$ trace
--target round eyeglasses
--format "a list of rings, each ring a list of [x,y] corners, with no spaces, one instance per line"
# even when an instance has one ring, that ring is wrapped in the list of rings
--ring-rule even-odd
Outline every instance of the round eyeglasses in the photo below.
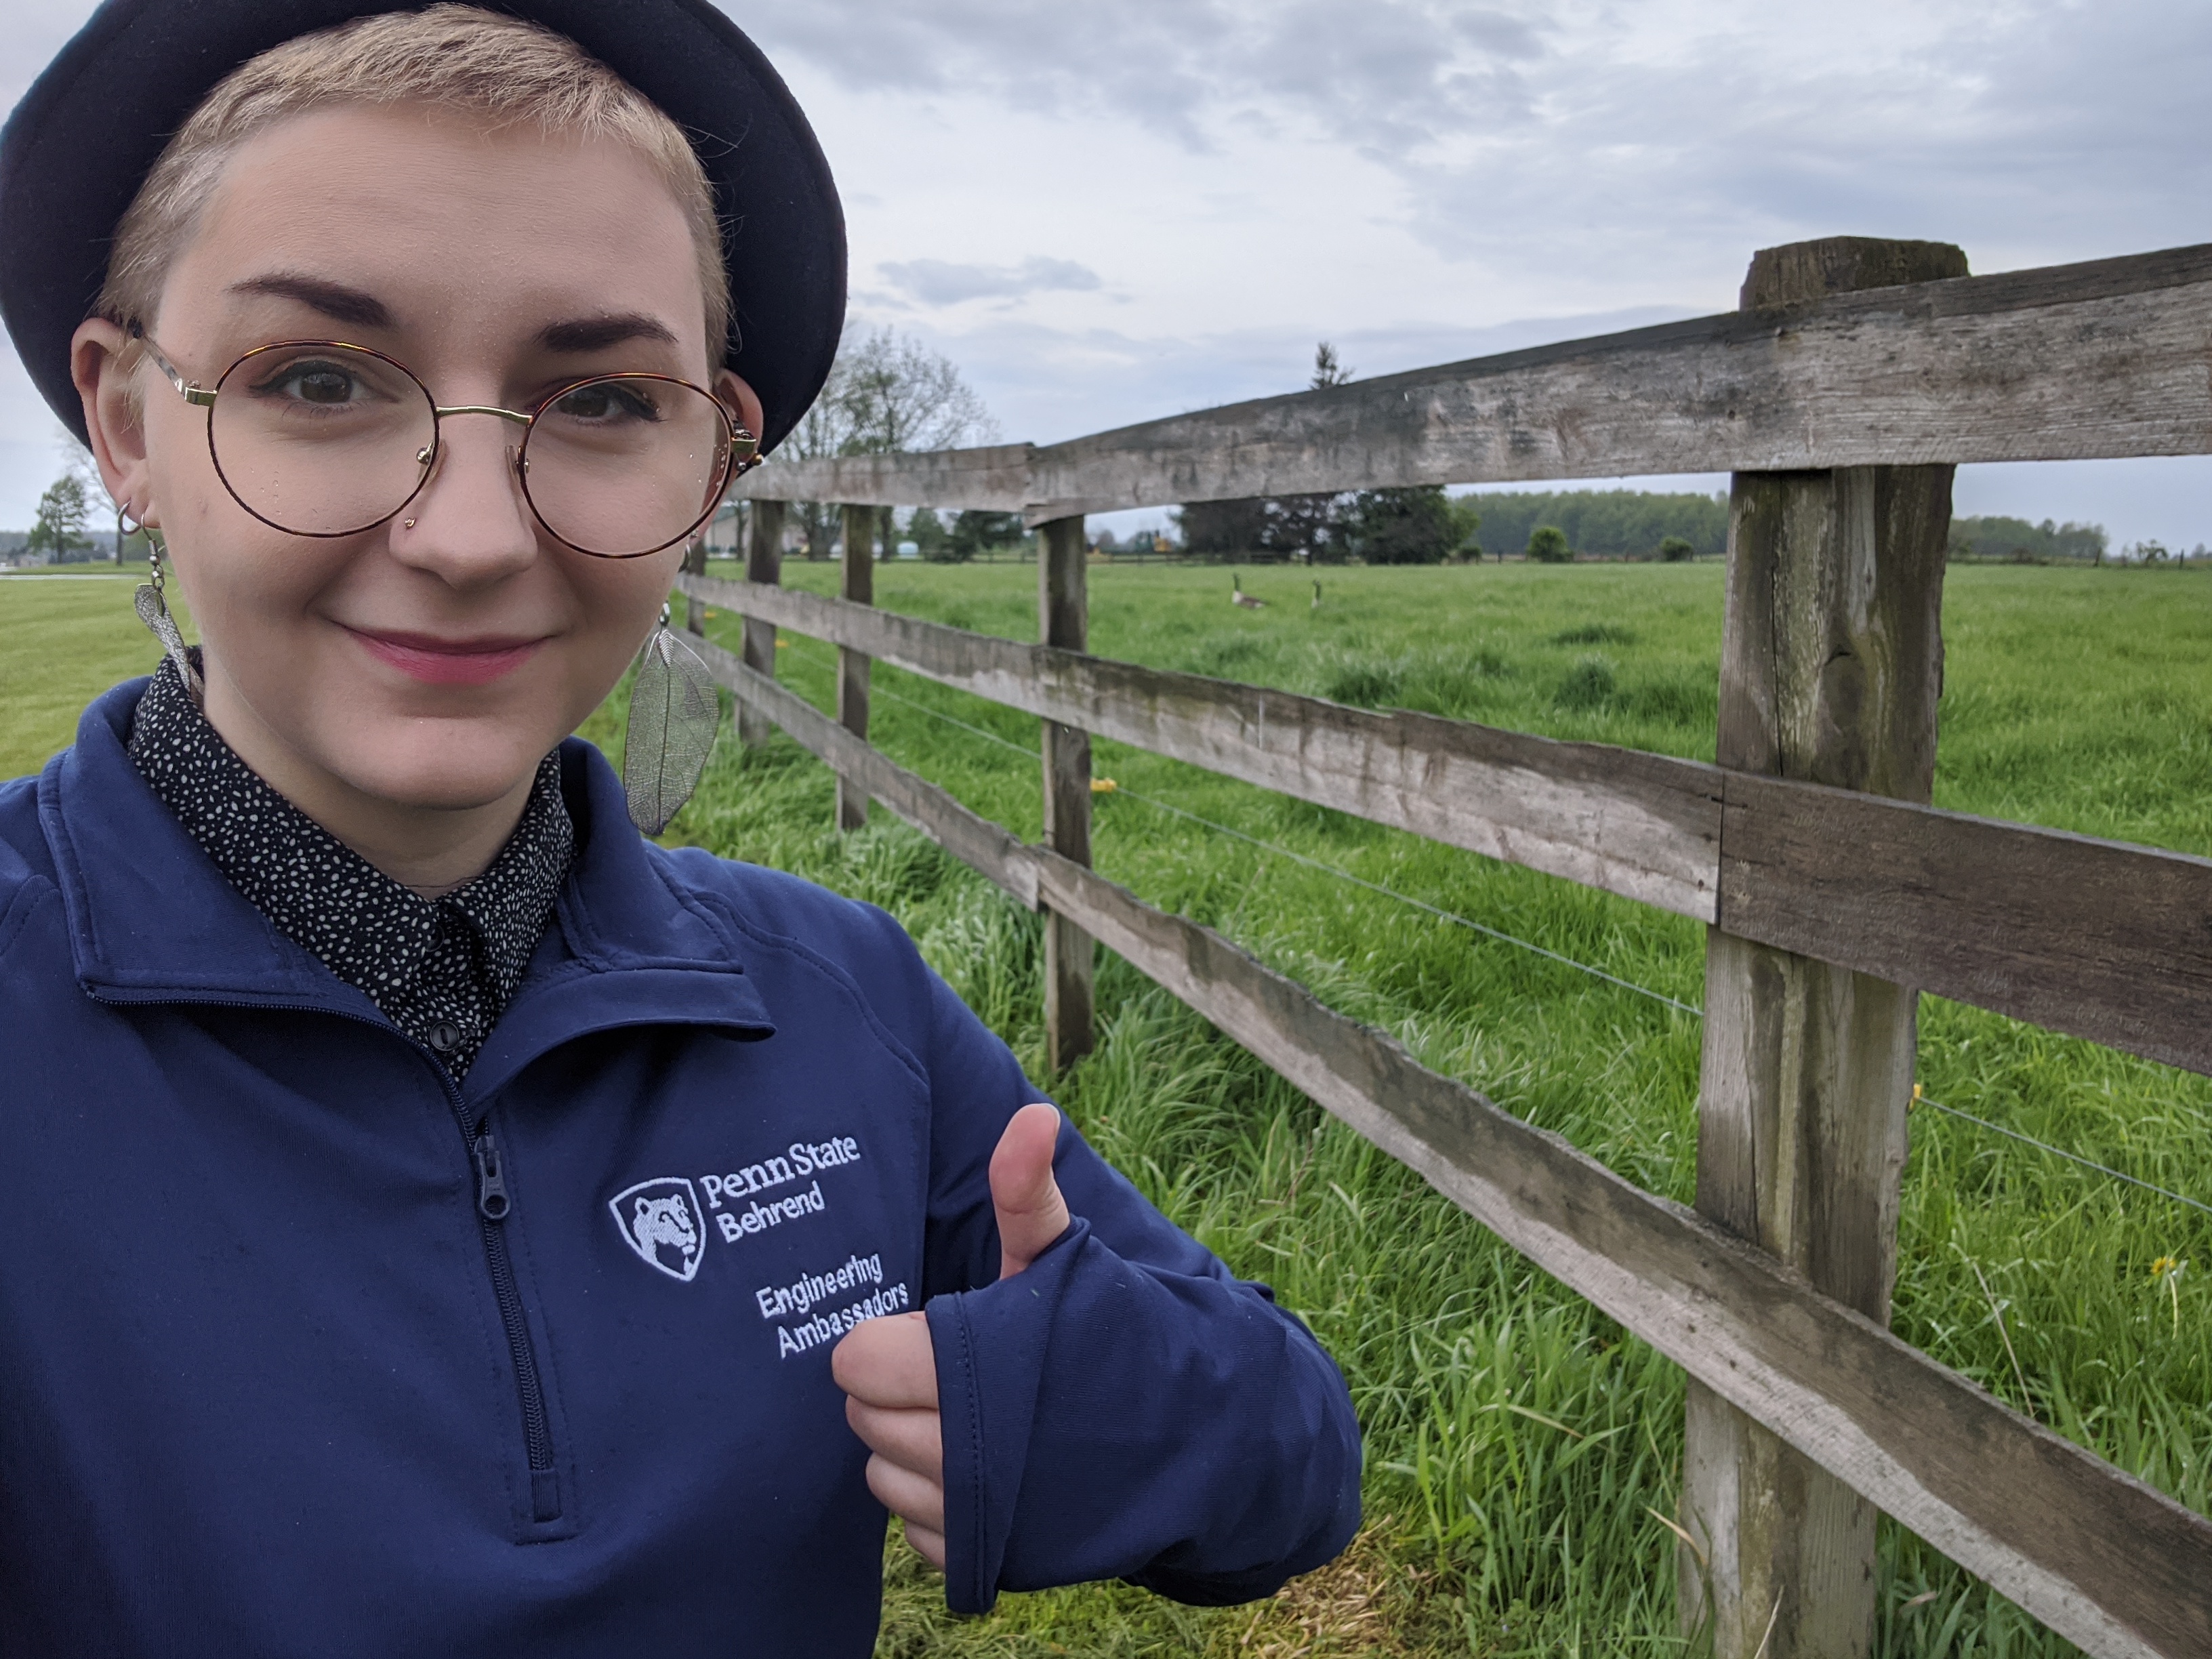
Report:
[[[732,480],[759,462],[758,442],[709,391],[675,377],[641,372],[591,376],[557,387],[528,413],[495,406],[439,406],[418,377],[395,360],[370,348],[331,341],[289,341],[258,346],[239,357],[210,389],[186,380],[141,329],[132,332],[186,403],[207,410],[209,448],[218,476],[239,505],[259,521],[291,534],[323,539],[357,534],[387,522],[417,496],[434,473],[447,417],[489,415],[526,428],[509,453],[526,501],[540,526],[568,548],[599,558],[641,558],[687,540],[712,516]]]

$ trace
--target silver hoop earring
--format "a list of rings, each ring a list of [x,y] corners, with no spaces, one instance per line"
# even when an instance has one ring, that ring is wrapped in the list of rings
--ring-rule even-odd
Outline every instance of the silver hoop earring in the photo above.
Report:
[[[659,624],[641,650],[632,684],[623,759],[623,775],[629,815],[643,835],[658,836],[695,792],[720,727],[720,707],[718,690],[706,663],[670,628],[671,607],[664,603]]]
[[[156,532],[140,524],[149,540],[149,579],[135,589],[134,605],[140,620],[162,645],[166,655],[173,663],[196,704],[204,704],[204,684],[198,669],[193,664],[175,620],[165,603],[164,543]]]

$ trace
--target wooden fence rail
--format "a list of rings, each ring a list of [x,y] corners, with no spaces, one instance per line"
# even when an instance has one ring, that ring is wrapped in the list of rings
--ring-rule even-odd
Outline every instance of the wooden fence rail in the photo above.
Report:
[[[1561,1139],[1509,1115],[1474,1090],[1419,1066],[1396,1042],[1332,1010],[1207,928],[1153,908],[1081,866],[1019,840],[873,749],[793,694],[709,642],[708,665],[746,708],[764,716],[907,821],[1032,908],[1047,905],[1107,945],[1492,1230],[1718,1394],[2069,1639],[2101,1656],[2212,1653],[2212,1523],[2021,1415],[1851,1310],[1817,1293],[1777,1261],[1683,1207],[1642,1192]]]
[[[1048,918],[1048,1061],[1058,1068],[1088,1047],[1091,941],[1103,941],[1556,1276],[1686,1368],[1689,1379],[1680,1556],[1686,1617],[1708,1620],[1716,1659],[1856,1659],[1875,1635],[1876,1505],[2095,1656],[2212,1656],[2212,1523],[2018,1414],[1885,1330],[1922,989],[2212,1076],[2212,861],[1933,809],[1943,551],[1953,462],[2212,453],[2212,246],[1978,279],[1955,247],[1841,238],[1759,253],[1738,313],[1179,416],[1057,445],[783,464],[750,477],[756,540],[745,583],[683,574],[685,593],[745,617],[745,659],[705,646],[751,741],[780,726],[837,770],[842,824],[877,799]],[[1435,483],[1723,470],[1734,471],[1717,766],[1168,672],[1087,655],[1081,514],[1165,502]],[[1089,741],[1093,735],[1671,911],[1709,926],[1696,1213],[1650,1195],[1330,1009],[1204,927],[1153,908],[1089,871]],[[876,611],[862,531],[881,505],[1013,509],[1044,529],[1036,647]],[[867,665],[876,659],[1041,719],[1048,845],[1029,848],[867,744]],[[848,502],[844,600],[784,591],[764,546],[790,497]],[[840,719],[826,717],[773,680],[777,626],[837,647]]]
[[[2204,348],[2212,333],[2212,244],[2081,264],[1872,289],[1796,306],[1759,307],[1191,413],[1054,445],[774,463],[745,477],[740,493],[766,497],[1025,512],[1032,524],[1073,514],[1220,498],[1407,486],[1729,471],[1782,471],[1866,465],[2195,454],[2212,447],[2212,383]]]
[[[1722,926],[1729,932],[2208,1074],[2212,1064],[2212,861],[1605,745],[1558,741],[1422,714],[1364,711],[1297,695],[1059,651],[767,585],[685,576],[682,589],[699,600],[844,647],[1002,705],[1304,799]]]

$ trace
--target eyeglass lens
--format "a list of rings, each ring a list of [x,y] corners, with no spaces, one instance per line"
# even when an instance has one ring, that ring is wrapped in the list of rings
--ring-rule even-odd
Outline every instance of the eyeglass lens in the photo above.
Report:
[[[219,474],[242,506],[265,522],[296,534],[327,537],[355,533],[387,520],[418,491],[435,457],[439,419],[428,391],[408,371],[372,352],[326,343],[267,347],[243,357],[220,382],[210,416],[210,441]],[[573,548],[603,556],[637,556],[681,540],[711,511],[731,462],[731,422],[716,399],[689,384],[650,375],[612,375],[568,388],[540,411],[523,442],[521,471],[526,497],[545,528]]]

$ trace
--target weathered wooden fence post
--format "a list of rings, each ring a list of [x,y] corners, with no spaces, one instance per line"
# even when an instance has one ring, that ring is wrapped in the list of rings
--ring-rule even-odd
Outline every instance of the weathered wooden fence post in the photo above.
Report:
[[[782,544],[786,524],[786,504],[780,501],[753,500],[748,508],[745,576],[748,580],[770,586],[780,585]],[[744,618],[741,653],[744,665],[771,678],[775,677],[776,626],[770,621],[749,616]],[[752,748],[765,745],[776,729],[772,721],[748,708],[739,709],[739,733],[743,742]]]
[[[681,567],[682,574],[703,577],[707,569],[707,539],[709,526],[701,530],[696,541],[686,548]],[[686,595],[684,628],[692,634],[703,635],[703,607],[698,599]]]
[[[847,505],[842,511],[842,597],[850,603],[872,605],[875,508]],[[836,708],[839,724],[864,739],[868,731],[871,658],[843,647],[839,647]],[[870,798],[859,783],[841,775],[837,783],[836,806],[838,829],[848,831],[866,825]]]
[[[1046,1040],[1048,1063],[1056,1072],[1090,1051],[1094,1045],[1093,945],[1091,936],[1066,917],[1048,912],[1045,923]],[[1044,720],[1041,724],[1044,842],[1054,852],[1085,866],[1091,864],[1091,761],[1090,733],[1081,729]],[[1087,650],[1087,574],[1084,518],[1077,515],[1048,521],[1040,527],[1038,577],[1040,641],[1046,645],[1076,651]]]
[[[1931,465],[1858,467],[1826,472],[1735,473],[1732,488],[1717,757],[1723,767],[1926,803],[1932,787],[1942,663],[1940,612],[1953,468]],[[1729,935],[1725,903],[1709,939],[1697,1188],[1698,1210],[1795,1266],[1824,1292],[1887,1324],[1895,1272],[1898,1206],[1916,1050],[1916,991]],[[1681,1605],[1687,1626],[1713,1618],[1715,1659],[1855,1659],[1870,1651],[1876,1615],[1875,1510],[1848,1488],[1693,1381],[1689,1384],[1682,1518],[1706,1559],[1680,1551]],[[1741,297],[1746,310],[1798,304],[1840,292],[1966,275],[1966,256],[1950,245],[1838,238],[1765,250],[1754,256]]]

